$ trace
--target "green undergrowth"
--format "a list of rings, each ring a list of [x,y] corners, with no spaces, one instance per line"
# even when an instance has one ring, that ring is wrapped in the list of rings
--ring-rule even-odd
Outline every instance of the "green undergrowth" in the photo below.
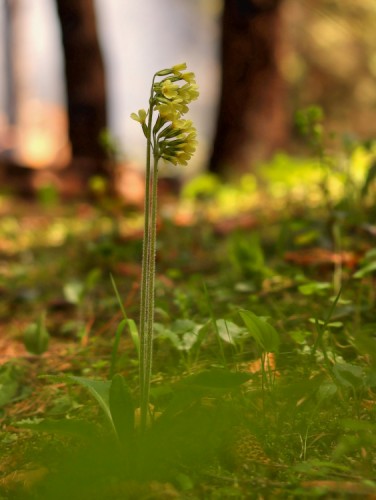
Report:
[[[261,171],[269,183],[248,176],[236,185],[223,185],[211,177],[203,177],[185,188],[173,211],[162,202],[157,254],[155,341],[149,425],[143,435],[139,429],[137,329],[141,243],[139,232],[142,222],[139,212],[120,206],[46,204],[40,200],[28,205],[10,198],[2,198],[1,241],[1,364],[0,371],[1,443],[0,498],[4,499],[243,498],[370,498],[376,493],[376,438],[375,237],[371,149],[354,150],[352,160],[367,167],[359,180],[351,171],[335,172],[329,183],[327,167],[313,174],[313,165],[281,155]],[[250,433],[263,453],[256,460],[244,447]],[[176,214],[188,214],[189,223],[181,224]],[[287,161],[294,175],[280,174]]]

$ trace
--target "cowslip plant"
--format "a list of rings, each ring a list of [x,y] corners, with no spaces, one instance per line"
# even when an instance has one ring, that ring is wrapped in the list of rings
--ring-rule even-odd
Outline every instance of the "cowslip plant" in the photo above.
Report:
[[[176,165],[187,165],[196,148],[196,130],[191,121],[183,118],[189,109],[189,104],[199,96],[194,73],[186,71],[187,65],[183,63],[156,72],[152,79],[148,110],[141,109],[137,113],[132,113],[131,117],[140,123],[147,141],[146,160],[145,215],[142,264],[139,342],[135,334],[137,330],[136,325],[127,316],[123,308],[124,320],[118,325],[111,359],[110,380],[92,380],[84,377],[66,376],[56,377],[61,381],[82,385],[94,397],[106,416],[109,426],[121,447],[125,446],[129,449],[132,443],[136,424],[134,415],[139,411],[134,408],[131,395],[123,376],[115,373],[115,360],[121,333],[127,325],[138,351],[140,362],[140,415],[138,428],[144,432],[150,419],[149,410],[149,400],[153,347],[154,301],[156,237],[158,165],[161,159]],[[118,300],[119,296],[113,277],[112,281]]]
[[[148,415],[151,372],[152,366],[155,274],[157,201],[158,166],[161,159],[176,165],[187,165],[196,148],[196,131],[191,121],[182,118],[189,109],[188,105],[199,96],[194,73],[185,71],[187,67],[185,63],[156,72],[152,79],[148,110],[141,109],[136,113],[132,113],[131,117],[141,124],[142,129],[147,141],[146,154],[145,205],[145,214],[142,265],[140,315],[140,396],[141,430],[145,429]]]

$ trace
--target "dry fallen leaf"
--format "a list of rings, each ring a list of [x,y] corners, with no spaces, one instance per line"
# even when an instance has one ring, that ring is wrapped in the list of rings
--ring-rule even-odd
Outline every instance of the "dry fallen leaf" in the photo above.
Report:
[[[306,481],[300,484],[305,488],[317,488],[324,489],[328,492],[347,494],[354,495],[361,495],[361,498],[372,500],[376,500],[376,490],[372,486],[368,486],[357,482],[351,481],[318,480],[312,481]]]
[[[275,354],[273,353],[266,353],[264,360],[264,370],[268,372],[270,371],[274,372],[274,375],[279,376],[279,372],[276,371],[276,367]],[[262,359],[260,358],[249,363],[247,367],[247,371],[254,374],[258,373],[262,371]]]
[[[359,261],[360,257],[352,252],[335,252],[322,248],[310,248],[308,249],[302,249],[297,251],[285,252],[284,258],[286,261],[305,266],[316,265],[330,265],[341,264],[353,269]]]
[[[0,479],[0,487],[4,488],[7,491],[22,487],[23,490],[28,491],[37,483],[41,481],[46,475],[48,473],[48,469],[44,467],[40,466],[32,469],[21,470],[17,470],[10,473]]]

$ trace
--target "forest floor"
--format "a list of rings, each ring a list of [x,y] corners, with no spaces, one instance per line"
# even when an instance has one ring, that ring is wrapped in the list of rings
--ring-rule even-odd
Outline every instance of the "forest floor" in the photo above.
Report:
[[[94,202],[61,203],[47,190],[31,203],[5,195],[0,198],[0,418],[0,499],[86,499],[359,498],[376,498],[376,311],[375,304],[376,236],[374,191],[353,187],[346,191],[328,191],[312,173],[312,167],[291,165],[291,176],[276,174],[260,187],[252,176],[246,176],[236,185],[223,185],[208,175],[189,184],[179,199],[161,199],[158,233],[154,356],[151,395],[153,415],[143,451],[132,457],[117,450],[97,401],[69,376],[105,381],[115,373],[123,374],[137,407],[139,377],[137,347],[131,322],[124,322],[111,279],[112,275],[128,318],[138,323],[142,241],[142,212],[102,197]],[[115,336],[119,342],[118,351],[113,350]]]

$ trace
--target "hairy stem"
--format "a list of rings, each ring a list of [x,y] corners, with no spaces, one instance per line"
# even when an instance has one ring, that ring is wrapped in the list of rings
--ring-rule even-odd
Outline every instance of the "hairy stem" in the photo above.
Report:
[[[152,236],[151,216],[152,202],[150,198],[152,177],[151,172],[151,159],[152,141],[151,134],[153,114],[153,93],[154,77],[152,83],[149,103],[148,128],[147,140],[146,163],[145,195],[144,214],[144,230],[142,254],[141,298],[140,303],[140,357],[139,361],[140,365],[140,388],[141,428],[145,428],[148,408],[148,398],[149,390],[147,386],[148,358],[148,343],[147,332],[148,318],[150,315],[150,283],[149,279],[150,273],[150,244]]]
[[[145,319],[145,350],[144,357],[145,361],[144,372],[144,388],[142,396],[141,415],[141,429],[144,430],[146,426],[149,409],[149,396],[152,367],[153,347],[153,335],[154,313],[155,287],[155,267],[156,245],[157,206],[158,163],[158,156],[154,154],[154,160],[153,169],[151,173],[151,180],[152,188],[151,192],[149,237],[148,252],[148,263],[147,292],[146,301],[148,305],[147,313]]]

